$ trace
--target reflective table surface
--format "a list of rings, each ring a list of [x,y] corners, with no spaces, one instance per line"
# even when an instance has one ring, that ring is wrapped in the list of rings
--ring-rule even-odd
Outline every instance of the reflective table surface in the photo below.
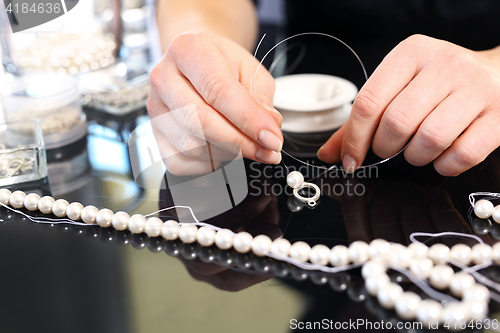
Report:
[[[385,310],[365,291],[359,269],[336,274],[309,271],[275,260],[174,241],[96,226],[40,224],[2,208],[0,212],[0,327],[2,332],[285,332],[307,329],[311,331],[331,331],[341,328],[364,332],[379,331],[395,331],[396,325],[404,325],[397,332],[422,332],[399,318],[394,312]],[[206,222],[235,231],[247,231],[254,235],[266,234],[273,238],[284,237],[291,241],[303,240],[312,245],[320,243],[330,247],[358,240],[370,241],[376,237],[408,245],[411,233],[452,231],[475,234],[491,245],[500,238],[500,225],[471,218],[468,194],[479,191],[500,192],[500,150],[476,167],[457,177],[445,178],[438,175],[431,166],[417,168],[407,164],[402,156],[349,177],[337,170],[326,175],[316,168],[308,168],[288,157],[283,158],[289,169],[297,169],[321,187],[323,193],[316,207],[311,208],[295,200],[286,186],[286,169],[283,164],[272,166],[244,160],[249,194],[238,204],[221,214],[207,218]],[[140,187],[136,182],[129,156],[129,135],[139,124],[147,122],[146,116],[113,119],[89,115],[89,134],[86,139],[63,149],[48,152],[50,181],[25,185],[23,189],[113,210],[145,214],[172,206],[176,193],[169,185],[176,176],[161,172],[152,173]],[[449,246],[458,243],[475,244],[473,239],[443,237],[434,239],[418,238],[428,244],[442,242]],[[398,273],[392,272],[391,278],[408,290],[421,291]],[[481,271],[493,281],[500,282],[500,271],[494,266]],[[159,215],[164,219],[187,216],[181,209],[164,211]],[[498,304],[490,303],[490,317],[497,318]],[[206,204],[219,199],[207,195]],[[320,165],[318,160],[307,159],[309,163]]]

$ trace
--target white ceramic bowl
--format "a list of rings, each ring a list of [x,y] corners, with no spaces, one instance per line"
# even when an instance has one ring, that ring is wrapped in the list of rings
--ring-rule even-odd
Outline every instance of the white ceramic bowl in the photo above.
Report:
[[[346,122],[349,117],[351,109],[351,103],[357,93],[357,89],[355,85],[349,81],[339,77],[321,74],[298,74],[294,75],[283,76],[275,79],[276,85],[276,90],[273,103],[275,108],[283,115],[283,123],[282,130],[294,133],[310,133],[327,131],[339,128]]]

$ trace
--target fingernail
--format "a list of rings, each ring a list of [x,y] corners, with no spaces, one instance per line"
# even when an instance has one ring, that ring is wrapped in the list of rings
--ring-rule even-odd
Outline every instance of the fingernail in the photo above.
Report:
[[[356,170],[357,166],[357,163],[355,159],[349,155],[347,154],[345,154],[343,158],[343,167],[346,171],[348,173],[352,173]]]
[[[271,132],[267,130],[261,130],[258,136],[258,138],[261,143],[264,147],[268,149],[276,152],[280,152],[282,148],[282,144],[280,140],[276,135]]]
[[[268,164],[279,164],[281,161],[281,153],[274,151],[269,150],[264,148],[260,148],[256,153],[256,157],[258,160]]]
[[[318,150],[316,156],[317,154],[318,159],[322,160],[321,156],[321,152],[324,146],[321,146]]]
[[[281,127],[283,122],[283,118],[280,112],[272,105],[266,102],[262,102],[263,106],[268,110],[279,115],[281,119],[281,122],[280,127]]]

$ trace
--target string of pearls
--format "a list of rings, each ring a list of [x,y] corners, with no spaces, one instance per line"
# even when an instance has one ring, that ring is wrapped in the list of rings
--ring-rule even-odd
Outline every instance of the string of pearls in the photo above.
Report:
[[[52,214],[61,218],[66,217],[74,221],[80,220],[89,225],[96,224],[105,228],[112,226],[118,230],[129,230],[134,234],[146,233],[150,237],[162,237],[170,241],[178,239],[187,244],[196,242],[205,247],[215,245],[222,250],[233,248],[240,253],[252,252],[259,257],[268,256],[294,263],[303,268],[309,263],[311,268],[321,266],[327,272],[336,268],[362,265],[362,273],[368,293],[376,298],[385,309],[394,309],[399,316],[407,320],[417,320],[425,324],[438,322],[443,323],[458,324],[464,320],[482,320],[487,316],[490,291],[484,285],[477,283],[472,275],[464,271],[456,272],[446,263],[455,262],[465,265],[473,263],[477,265],[493,262],[500,265],[500,242],[492,247],[486,244],[476,244],[472,248],[464,244],[458,244],[450,248],[443,244],[435,244],[430,247],[418,242],[405,246],[398,244],[392,244],[382,239],[376,239],[368,244],[362,241],[355,241],[348,246],[336,245],[332,249],[322,244],[317,244],[311,248],[306,242],[298,241],[292,244],[285,238],[272,239],[266,235],[253,236],[247,232],[235,233],[228,229],[222,229],[205,225],[200,227],[194,223],[180,223],[174,220],[163,221],[157,217],[146,217],[140,214],[131,215],[122,211],[115,213],[108,209],[99,209],[92,205],[84,207],[80,202],[70,203],[63,199],[56,200],[49,196],[40,197],[37,193],[27,194],[21,191],[12,192],[7,189],[0,189],[0,203],[19,209],[24,208],[30,211],[38,210],[45,214]],[[432,287],[438,290],[448,290],[463,301],[441,303],[431,299],[422,300],[420,296],[410,291],[405,292],[399,284],[390,281],[386,271],[390,268],[399,269],[407,269],[416,277],[421,280],[427,279]],[[473,208],[484,215],[491,210],[485,203],[479,200]]]

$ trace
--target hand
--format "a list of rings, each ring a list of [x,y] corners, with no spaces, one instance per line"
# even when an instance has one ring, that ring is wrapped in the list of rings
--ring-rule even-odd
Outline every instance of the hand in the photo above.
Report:
[[[499,48],[478,52],[469,50],[445,41],[419,35],[414,35],[402,42],[388,54],[360,91],[354,102],[351,115],[347,123],[333,135],[318,152],[318,157],[327,162],[338,162],[341,158],[345,169],[352,171],[361,165],[371,144],[374,152],[383,159],[398,153],[408,142],[404,155],[407,161],[417,167],[433,162],[436,170],[443,176],[455,176],[478,164],[500,145],[500,94],[500,73]]]
[[[155,66],[150,75],[151,89],[146,107],[153,122],[153,129],[168,170],[173,174],[180,175],[208,172],[222,160],[221,155],[212,156],[213,144],[217,149],[226,150],[225,144],[238,146],[244,157],[266,163],[275,164],[281,162],[281,150],[283,139],[281,132],[282,116],[271,106],[274,93],[274,80],[262,66],[253,80],[253,95],[250,91],[250,78],[258,67],[258,61],[242,47],[228,39],[205,33],[189,32],[178,35],[171,43],[162,60]],[[153,119],[162,115],[158,122]],[[191,168],[186,168],[186,164],[191,164]]]

